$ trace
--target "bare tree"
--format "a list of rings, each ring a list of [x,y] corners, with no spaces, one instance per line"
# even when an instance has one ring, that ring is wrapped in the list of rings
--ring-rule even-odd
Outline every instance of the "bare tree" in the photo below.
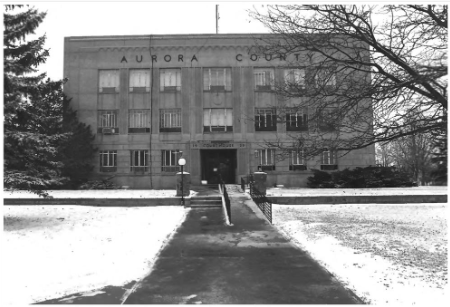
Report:
[[[384,167],[388,167],[393,166],[394,161],[392,153],[392,147],[390,143],[383,144],[377,143],[376,145],[375,143],[376,157],[376,161],[377,165]]]
[[[308,110],[309,130],[287,134],[293,139],[290,148],[286,148],[285,142],[268,142],[266,145],[283,149],[302,148],[309,155],[317,155],[325,146],[348,151],[380,143],[384,143],[410,135],[418,135],[434,131],[443,131],[447,125],[446,109],[447,103],[447,5],[392,5],[378,6],[356,5],[265,5],[264,11],[252,10],[249,15],[266,25],[274,35],[262,36],[257,39],[257,51],[267,56],[295,55],[295,60],[288,61],[289,68],[297,68],[305,71],[294,78],[288,78],[274,87],[280,102],[276,105],[278,120],[291,124],[288,116],[300,110]],[[411,121],[411,114],[421,115]]]

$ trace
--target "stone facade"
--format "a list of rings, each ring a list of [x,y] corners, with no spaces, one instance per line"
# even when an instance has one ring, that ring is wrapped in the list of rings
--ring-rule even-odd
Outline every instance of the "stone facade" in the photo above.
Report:
[[[187,163],[184,169],[191,174],[191,184],[216,183],[215,174],[222,174],[228,183],[240,183],[240,177],[257,170],[262,158],[260,150],[267,140],[286,139],[286,123],[276,123],[276,131],[255,131],[255,108],[268,108],[278,103],[276,95],[268,90],[255,88],[255,69],[262,68],[272,71],[274,80],[283,79],[283,69],[290,61],[302,61],[301,56],[259,57],[252,50],[254,35],[225,34],[204,35],[111,36],[89,37],[65,37],[64,76],[70,79],[63,89],[72,100],[71,105],[78,113],[79,119],[89,125],[96,134],[95,145],[100,150],[99,155],[94,161],[96,178],[112,177],[116,183],[134,189],[157,188],[174,188],[176,184],[176,174],[179,170],[175,161],[180,157],[169,151],[182,151]],[[305,160],[306,170],[291,170],[289,159],[275,162],[275,170],[264,169],[268,174],[268,185],[281,184],[288,186],[306,186],[306,180],[314,167],[320,169],[320,158]],[[374,146],[337,157],[337,169],[375,165]]]

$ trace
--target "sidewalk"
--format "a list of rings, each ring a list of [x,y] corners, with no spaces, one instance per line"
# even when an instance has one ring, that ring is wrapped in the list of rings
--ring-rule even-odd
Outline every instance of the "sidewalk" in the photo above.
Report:
[[[268,223],[254,203],[241,193],[231,193],[232,197],[231,205],[233,226],[225,226],[222,208],[210,208],[191,210],[186,219],[167,246],[163,249],[150,275],[137,284],[134,291],[124,300],[124,304],[178,304],[182,303],[223,304],[344,304],[363,303],[352,293],[346,289],[304,252],[293,245]]]

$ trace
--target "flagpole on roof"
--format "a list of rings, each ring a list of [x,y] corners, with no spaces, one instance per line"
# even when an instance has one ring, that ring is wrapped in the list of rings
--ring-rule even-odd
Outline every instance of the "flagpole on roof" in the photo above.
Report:
[[[219,28],[218,24],[219,16],[219,8],[218,10],[219,5],[216,5],[216,34],[218,34]]]

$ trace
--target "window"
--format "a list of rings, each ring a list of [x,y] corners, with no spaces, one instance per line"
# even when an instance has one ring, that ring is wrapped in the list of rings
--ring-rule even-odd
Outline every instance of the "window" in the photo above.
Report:
[[[117,169],[117,151],[115,150],[105,150],[99,152],[100,162],[100,172],[115,172]]]
[[[326,132],[331,132],[337,130],[338,122],[338,115],[337,113],[338,109],[336,108],[330,107],[326,107],[318,111],[318,125],[320,130]]]
[[[128,133],[149,133],[150,131],[149,114],[149,110],[129,110],[129,124]]]
[[[130,167],[131,171],[138,172],[136,173],[148,171],[148,150],[133,150],[129,153],[131,153],[130,162]]]
[[[334,170],[338,169],[337,160],[337,152],[333,150],[330,151],[328,148],[325,148],[322,153],[321,160],[321,170]]]
[[[181,132],[181,109],[162,109],[164,110],[160,110],[160,132]]]
[[[285,82],[286,90],[295,91],[304,90],[305,88],[305,70],[303,69],[285,69],[284,72],[284,80]]]
[[[272,89],[273,85],[274,76],[274,72],[273,69],[255,68],[254,70],[255,90],[260,91],[267,91]]]
[[[204,86],[204,91],[231,91],[231,68],[203,68]]]
[[[316,88],[334,88],[336,85],[336,76],[335,72],[331,69],[321,69],[317,71],[314,79]]]
[[[257,108],[255,111],[255,130],[258,131],[275,131],[277,130],[275,109],[271,108]]]
[[[99,92],[102,93],[114,93],[119,92],[120,81],[119,74],[119,70],[100,70],[99,73]]]
[[[180,166],[178,164],[178,159],[180,158],[180,154],[179,150],[162,150],[162,167],[161,171],[164,172],[177,172],[180,170]]]
[[[260,149],[262,150],[258,150],[258,155],[259,159],[258,170],[265,171],[275,170],[275,150],[273,149]]]
[[[233,122],[232,109],[204,109],[204,132],[228,132],[233,131]]]
[[[160,72],[160,91],[169,92],[181,91],[181,70],[179,69],[161,69]]]
[[[150,70],[146,69],[148,70],[130,70],[129,83],[129,88],[130,92],[149,92],[150,90]]]
[[[119,133],[119,129],[117,123],[117,110],[99,110],[98,113],[98,133],[109,134],[117,134]]]
[[[286,115],[286,130],[289,131],[307,131],[308,129],[308,116],[307,109],[302,109],[304,110],[300,110],[296,111],[297,110],[289,111]]]
[[[306,163],[305,159],[304,152],[303,150],[292,150],[290,153],[290,165],[289,170],[306,170]]]

